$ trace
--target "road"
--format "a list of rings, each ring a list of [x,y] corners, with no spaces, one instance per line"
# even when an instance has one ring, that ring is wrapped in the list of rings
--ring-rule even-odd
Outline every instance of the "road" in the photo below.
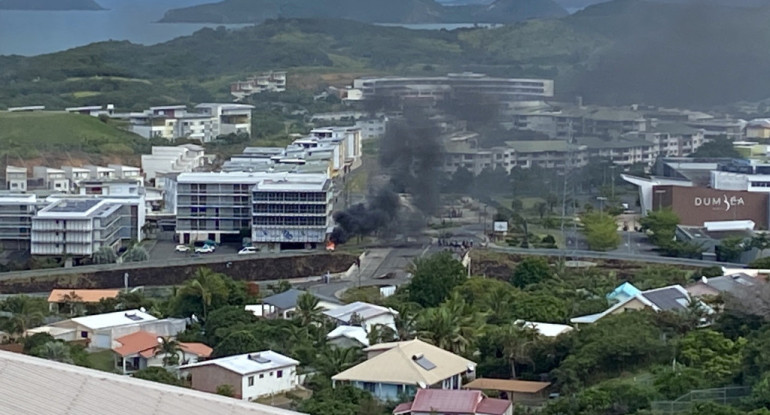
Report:
[[[625,253],[621,251],[604,252],[581,250],[532,249],[506,247],[491,245],[486,249],[502,252],[526,255],[557,257],[561,256],[572,259],[601,259],[618,260],[642,262],[675,265],[682,265],[699,267],[722,266],[736,267],[741,265],[740,264],[682,258],[666,257],[641,253]]]

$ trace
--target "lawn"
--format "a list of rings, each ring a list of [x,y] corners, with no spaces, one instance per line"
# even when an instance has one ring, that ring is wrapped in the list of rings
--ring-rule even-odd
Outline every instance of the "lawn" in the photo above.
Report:
[[[88,356],[89,367],[99,370],[107,372],[114,372],[114,359],[112,350],[104,350],[98,352],[90,353]]]

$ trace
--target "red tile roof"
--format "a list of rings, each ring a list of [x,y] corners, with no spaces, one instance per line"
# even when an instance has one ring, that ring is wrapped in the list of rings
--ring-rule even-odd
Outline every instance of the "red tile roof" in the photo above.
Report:
[[[393,412],[394,415],[398,415],[407,414],[411,413],[412,403],[413,402],[409,402],[405,403],[402,403],[396,406]]]
[[[154,349],[158,344],[157,335],[144,331],[139,331],[116,339],[115,340],[122,345],[112,350],[124,357],[140,353],[145,357],[152,357]]]
[[[484,398],[476,408],[476,413],[480,415],[504,415],[509,408],[510,408],[512,404],[509,400],[490,398]]]
[[[188,354],[194,354],[200,357],[208,358],[212,354],[213,350],[212,348],[202,343],[188,343],[180,342],[180,347],[182,351]]]
[[[475,414],[477,405],[485,397],[480,391],[462,390],[421,389],[419,389],[416,394],[411,407],[411,412],[434,412],[458,414]]]

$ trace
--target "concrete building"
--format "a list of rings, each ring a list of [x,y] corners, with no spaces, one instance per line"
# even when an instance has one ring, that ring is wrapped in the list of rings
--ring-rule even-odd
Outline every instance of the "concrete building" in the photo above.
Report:
[[[170,366],[165,364],[168,359],[176,359],[177,363],[173,366],[193,364],[201,360],[209,358],[213,350],[208,346],[202,343],[190,342],[178,342],[179,349],[176,353],[176,357],[165,354],[158,349],[159,343],[170,338],[161,336],[152,332],[141,330],[136,332],[114,339],[112,349],[114,353],[115,369],[126,375],[150,367],[163,367]]]
[[[143,178],[141,173],[141,169],[137,167],[118,164],[109,164],[107,167],[114,170],[116,179],[129,179],[136,180],[143,184]]]
[[[116,174],[115,169],[107,167],[92,165],[85,165],[82,167],[89,170],[89,178],[97,180],[110,180],[116,178]]]
[[[77,188],[80,181],[89,179],[91,174],[89,169],[81,167],[67,166],[62,166],[61,169],[65,172],[65,176],[70,182],[70,188]]]
[[[280,71],[273,71],[250,77],[243,81],[237,81],[231,84],[231,94],[235,99],[235,101],[239,101],[248,96],[255,94],[266,92],[284,92],[286,89],[286,72]]]
[[[765,140],[770,139],[770,119],[764,118],[762,119],[755,119],[750,121],[746,124],[745,131],[745,135],[746,139],[753,140]]]
[[[573,142],[579,146],[584,146],[588,152],[589,158],[608,160],[614,164],[622,166],[630,166],[636,164],[644,164],[650,166],[654,163],[658,156],[658,146],[654,143],[641,139],[603,139],[596,137],[576,137]]]
[[[120,225],[120,205],[94,199],[84,200],[61,200],[40,210],[32,220],[31,255],[89,257],[103,247],[110,247],[116,251],[120,243],[119,231]]]
[[[23,193],[27,191],[27,167],[21,167],[7,166],[5,170],[5,174],[6,190],[17,193]]]
[[[114,109],[115,109],[113,104],[109,104],[105,106],[89,106],[73,107],[65,108],[65,111],[72,113],[87,115],[97,117],[101,115],[112,116],[114,113]]]
[[[156,186],[161,187],[161,182],[155,181],[156,177],[160,174],[172,174],[198,171],[205,163],[205,156],[204,147],[192,144],[185,144],[178,146],[153,146],[150,155],[141,155],[141,166],[145,174],[145,178],[149,181],[154,181]]]
[[[41,180],[43,185],[47,189],[58,192],[67,193],[70,189],[70,184],[65,174],[64,170],[41,166],[35,166],[33,169],[33,176],[37,179]]]
[[[232,134],[244,134],[251,137],[251,126],[252,112],[255,107],[251,105],[239,104],[203,103],[195,106],[196,110],[211,117],[212,119],[216,119],[219,129],[215,132],[216,136]]]
[[[189,373],[191,377],[192,389],[212,393],[217,393],[217,388],[222,385],[230,385],[234,393],[233,397],[246,401],[290,391],[297,388],[299,384],[297,369],[299,362],[276,352],[269,350],[264,351],[232,356],[181,366],[180,370]]]
[[[355,126],[361,130],[361,138],[364,140],[368,140],[381,138],[385,135],[387,126],[388,119],[387,117],[380,118],[369,118],[355,121]]]
[[[0,248],[11,250],[28,250],[30,246],[32,219],[36,211],[37,199],[34,194],[0,194]]]
[[[730,140],[740,140],[743,138],[744,130],[747,124],[746,121],[738,119],[718,119],[710,119],[691,121],[686,122],[687,125],[694,128],[702,129],[704,132],[704,137],[707,139],[711,139],[719,137],[725,137]]]
[[[333,193],[331,180],[324,174],[241,173],[192,173],[180,174],[177,178],[176,200],[177,218],[177,233],[181,242],[186,243],[199,240],[239,240],[244,232],[251,234],[254,244],[267,249],[277,249],[282,247],[310,246],[324,242],[327,228],[331,225],[331,214]]]
[[[653,198],[652,205],[655,210],[667,208],[671,209],[679,216],[681,225],[696,226],[703,226],[704,222],[725,221],[752,220],[760,229],[767,229],[770,224],[770,205],[768,201],[770,194],[763,192],[732,191],[698,187],[690,187],[670,185],[660,185],[653,188]]]
[[[353,85],[353,89],[361,91],[362,101],[376,97],[390,97],[400,99],[419,98],[427,98],[433,100],[440,100],[454,95],[470,93],[478,93],[496,96],[502,101],[513,101],[527,99],[536,99],[549,98],[554,95],[554,80],[515,78],[497,78],[477,73],[466,72],[462,73],[453,73],[440,77],[392,77],[374,78],[370,77],[355,79]],[[347,100],[353,100],[349,93]]]
[[[351,325],[363,327],[367,333],[372,331],[375,326],[383,326],[388,327],[395,331],[396,330],[395,319],[399,312],[393,309],[363,302],[357,301],[334,309],[324,311],[323,314],[334,320],[341,325]]]
[[[587,106],[564,103],[546,103],[538,101],[511,104],[504,113],[512,119],[511,128],[536,131],[545,134],[550,138],[555,139],[571,140],[576,137],[581,136],[618,137],[629,132],[643,132],[647,130],[649,123],[643,113],[633,108],[615,108],[595,106]]]
[[[625,138],[633,138],[646,140],[654,144],[658,155],[664,157],[685,157],[690,155],[703,145],[705,141],[704,130],[690,127],[682,123],[655,123],[643,132],[633,132],[622,135]]]

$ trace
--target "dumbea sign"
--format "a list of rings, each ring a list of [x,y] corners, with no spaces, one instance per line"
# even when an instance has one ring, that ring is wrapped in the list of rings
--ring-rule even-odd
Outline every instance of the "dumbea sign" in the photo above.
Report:
[[[731,196],[724,194],[720,197],[703,197],[697,196],[692,200],[695,207],[710,207],[716,210],[721,210],[730,211],[730,209],[739,206],[746,206],[743,197]]]

